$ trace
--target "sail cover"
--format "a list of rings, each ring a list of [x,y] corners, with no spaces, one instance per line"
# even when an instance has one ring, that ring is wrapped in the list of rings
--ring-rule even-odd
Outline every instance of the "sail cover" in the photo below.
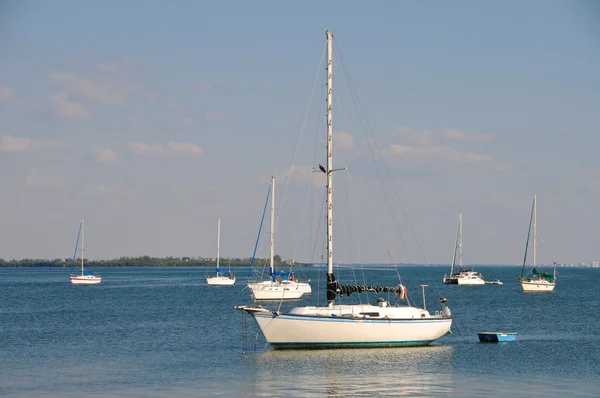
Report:
[[[378,293],[381,292],[391,292],[396,293],[399,297],[404,299],[406,296],[406,290],[404,286],[400,284],[394,287],[384,286],[351,285],[343,285],[337,282],[333,273],[327,275],[327,300],[331,303],[337,295],[345,295],[349,296],[353,293],[372,292]]]

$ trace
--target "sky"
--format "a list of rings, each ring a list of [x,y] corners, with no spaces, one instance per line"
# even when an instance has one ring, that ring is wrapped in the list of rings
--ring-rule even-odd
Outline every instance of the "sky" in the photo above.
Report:
[[[517,264],[523,261],[533,194],[537,194],[538,263],[600,261],[600,5],[591,1],[413,1],[302,1],[52,1],[0,1],[0,258],[68,258],[73,254],[80,217],[85,219],[85,256],[96,260],[141,255],[214,257],[217,249],[217,219],[221,219],[220,255],[235,258],[252,257],[271,176],[275,176],[276,254],[299,261],[319,261],[324,252],[322,208],[325,178],[311,169],[326,163],[323,90],[324,27],[334,32],[334,167],[348,169],[334,173],[334,262],[449,264],[452,259],[459,210],[463,210],[463,248],[465,264]],[[268,256],[268,214],[256,255]],[[371,153],[384,163],[376,169]]]

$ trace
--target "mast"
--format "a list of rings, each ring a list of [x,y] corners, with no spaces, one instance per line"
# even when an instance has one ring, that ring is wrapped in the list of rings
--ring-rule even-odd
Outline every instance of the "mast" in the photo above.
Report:
[[[275,225],[274,216],[274,190],[275,188],[274,177],[272,177],[271,185],[271,205],[270,228],[270,273],[272,277],[274,270],[274,229]]]
[[[529,242],[531,235],[531,231],[532,225],[534,221],[534,216],[536,205],[536,197],[534,193],[534,197],[530,218],[530,222],[529,224],[525,250],[523,262],[522,267],[521,277],[519,278],[523,278],[524,275],[527,256],[529,244]],[[534,259],[534,263],[535,265],[535,261]],[[535,249],[534,252],[535,254]]]
[[[81,221],[81,271],[82,277],[84,274],[84,229],[84,220],[82,216]]]
[[[459,219],[457,229],[457,233],[456,235],[454,248],[453,255],[453,260],[452,260],[450,276],[454,275],[454,268],[456,260],[456,254],[459,242],[459,238],[461,226],[461,219],[459,214]]]
[[[533,207],[533,268],[535,268],[536,264],[536,195],[534,192]]]
[[[217,248],[217,257],[216,261],[217,273],[219,272],[220,252],[220,218],[218,218],[218,229]]]
[[[462,241],[462,210],[460,210],[459,217],[459,271],[462,271],[463,261]]]
[[[327,178],[327,239],[327,271],[328,275],[333,275],[333,259],[332,236],[333,213],[332,192],[332,172],[333,168],[332,155],[332,143],[333,139],[332,126],[332,99],[333,101],[332,89],[333,77],[332,79],[333,67],[333,35],[330,31],[326,30],[327,46],[327,107],[327,168],[326,172]],[[328,300],[328,306],[333,308],[333,300]]]

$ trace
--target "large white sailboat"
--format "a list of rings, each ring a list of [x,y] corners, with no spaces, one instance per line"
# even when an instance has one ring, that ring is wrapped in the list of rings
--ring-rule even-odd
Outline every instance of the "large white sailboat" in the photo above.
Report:
[[[554,269],[552,274],[541,272],[536,267],[536,243],[537,239],[536,222],[536,195],[534,194],[527,239],[521,275],[519,278],[522,288],[524,292],[552,292],[556,285],[556,265],[554,262]],[[532,267],[526,274],[525,272],[529,240],[533,229],[533,262]]]
[[[446,284],[469,285],[485,285],[485,278],[479,273],[472,269],[463,269],[463,261],[462,228],[462,209],[459,214],[458,229],[455,243],[453,259],[449,276],[444,275],[443,282]],[[458,272],[454,272],[456,260],[457,248],[459,253],[459,268]]]
[[[220,259],[220,218],[218,219],[217,244],[216,272],[216,275],[207,276],[206,279],[208,285],[215,286],[231,286],[235,285],[236,281],[235,277],[231,271],[227,271],[220,269],[219,265]]]
[[[426,345],[448,333],[451,327],[452,319],[449,309],[446,305],[441,313],[431,314],[425,309],[408,306],[393,305],[382,299],[378,299],[378,305],[362,304],[341,305],[335,303],[336,296],[367,291],[396,293],[400,299],[406,298],[406,290],[401,284],[393,287],[377,286],[342,285],[336,279],[333,273],[333,200],[332,175],[334,171],[332,159],[333,129],[332,125],[333,73],[333,34],[326,30],[327,56],[327,101],[326,105],[327,123],[327,166],[320,169],[326,174],[327,202],[326,239],[327,261],[327,281],[326,286],[327,306],[306,306],[293,308],[288,312],[272,312],[260,306],[239,306],[235,308],[245,311],[252,315],[268,343],[276,349],[298,349],[362,347],[366,348]]]
[[[72,272],[70,276],[70,280],[72,284],[82,285],[85,284],[87,285],[92,284],[98,284],[102,281],[101,275],[95,273],[95,272],[84,269],[84,221],[82,217],[81,219],[80,226],[77,239],[75,251],[73,258],[72,265]],[[77,251],[79,244],[80,239],[81,241],[81,245],[80,250],[81,254],[80,273],[73,273],[76,257]]]
[[[311,294],[311,289],[310,284],[305,282],[296,282],[293,272],[276,271],[274,267],[274,238],[275,234],[274,203],[275,180],[272,176],[270,191],[271,196],[270,201],[270,250],[269,267],[270,265],[269,279],[258,282],[252,282],[248,283],[248,287],[256,300],[282,300],[299,299],[305,294]]]

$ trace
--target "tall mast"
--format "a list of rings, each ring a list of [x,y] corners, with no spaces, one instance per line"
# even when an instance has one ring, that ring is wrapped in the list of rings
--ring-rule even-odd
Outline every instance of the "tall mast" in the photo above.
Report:
[[[275,188],[274,177],[272,177],[271,196],[271,204],[270,227],[270,272],[272,276],[274,272],[274,229],[275,225],[274,214],[274,190]]]
[[[459,218],[457,227],[457,231],[453,253],[453,260],[452,260],[450,276],[454,275],[454,269],[456,261],[456,255],[459,242],[459,238],[461,225],[461,218],[459,213]]]
[[[535,269],[536,263],[536,195],[534,192],[533,211],[533,266]]]
[[[328,260],[327,265],[327,271],[330,276],[333,272],[333,259],[332,236],[333,213],[332,192],[332,172],[333,168],[332,155],[332,143],[333,139],[332,126],[332,99],[333,101],[332,89],[333,77],[332,79],[333,67],[333,35],[330,31],[326,30],[327,44],[327,129],[327,168],[326,172],[327,178],[327,251]],[[327,303],[329,307],[333,307],[333,300]]]
[[[84,274],[84,220],[82,216],[81,221],[81,267],[82,277]]]
[[[217,270],[219,270],[220,256],[220,218],[218,218],[218,229],[217,248],[217,255],[216,264]]]
[[[463,262],[463,258],[462,239],[462,211],[461,209],[459,216],[459,270],[462,271]]]

